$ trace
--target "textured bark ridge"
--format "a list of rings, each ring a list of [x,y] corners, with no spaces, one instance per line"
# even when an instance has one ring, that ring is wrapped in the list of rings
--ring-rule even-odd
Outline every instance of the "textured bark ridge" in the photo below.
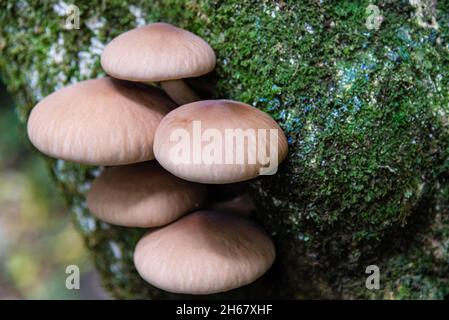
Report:
[[[447,171],[449,148],[449,77],[449,1],[375,1],[383,20],[378,30],[371,28],[374,10],[367,10],[370,1],[274,1],[156,0],[127,3],[118,0],[105,2],[75,1],[80,11],[80,30],[64,30],[67,3],[61,1],[52,3],[22,0],[2,4],[0,15],[0,75],[17,101],[18,113],[24,122],[30,109],[42,97],[67,84],[104,75],[98,60],[105,43],[119,34],[138,25],[158,21],[166,21],[194,32],[208,41],[216,51],[218,60],[215,97],[239,100],[254,105],[274,117],[286,132],[290,146],[289,157],[275,176],[263,177],[250,183],[253,197],[257,199],[258,211],[257,218],[272,235],[276,243],[278,255],[273,269],[255,284],[213,297],[278,298],[447,298],[449,294],[449,188]],[[132,251],[142,230],[114,227],[94,219],[85,207],[85,193],[99,169],[48,159],[50,169],[73,214],[73,220],[84,237],[106,287],[116,298],[176,298],[181,296],[160,291],[141,280],[132,265]],[[372,263],[380,267],[380,290],[367,290],[365,268]]]

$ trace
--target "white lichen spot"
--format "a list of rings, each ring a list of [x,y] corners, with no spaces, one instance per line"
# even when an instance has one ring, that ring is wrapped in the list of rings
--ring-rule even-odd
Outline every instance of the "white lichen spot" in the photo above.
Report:
[[[97,60],[97,56],[88,51],[80,51],[78,54],[79,61],[78,66],[79,64],[79,76],[80,80],[83,79],[88,79],[92,76],[93,70],[94,67]]]
[[[16,6],[18,10],[24,10],[28,8],[29,6],[28,2],[27,2],[24,0],[20,0],[16,2]]]
[[[101,56],[105,46],[99,39],[95,38],[91,38],[90,43],[90,52],[96,55]]]
[[[281,207],[283,203],[283,201],[274,197],[271,198],[273,199],[271,199],[274,206],[279,207]]]
[[[65,166],[65,161],[60,159],[57,159],[55,166],[55,172],[62,172],[60,171],[64,170]]]
[[[29,79],[29,86],[33,89],[34,89],[38,86],[39,82],[39,74],[37,70],[33,68],[29,74],[28,81]]]
[[[64,46],[64,37],[60,33],[56,42],[57,43],[53,43],[49,50],[47,54],[47,60],[49,64],[59,64],[63,62],[66,54],[66,50]]]
[[[305,22],[304,28],[305,26],[305,29],[308,33],[313,34],[314,32],[314,30],[312,26],[306,23]]]
[[[419,185],[418,184],[417,191],[418,197],[420,197],[424,192],[424,191],[426,184],[423,180]]]
[[[95,218],[89,215],[85,212],[81,206],[74,205],[72,208],[72,211],[75,215],[77,219],[80,228],[86,233],[91,233],[95,231],[96,231],[96,222]]]
[[[99,177],[101,175],[105,168],[103,166],[99,166],[97,167],[96,167],[90,170],[89,173],[94,177]]]
[[[30,87],[33,93],[34,98],[38,101],[42,99],[43,97],[42,90],[40,84],[40,78],[39,73],[36,69],[32,68],[27,74],[27,79]]]
[[[59,71],[56,76],[55,79],[56,83],[54,87],[54,91],[58,90],[65,86],[67,82],[67,77],[65,73],[61,71]]]
[[[75,84],[79,82],[79,79],[77,77],[73,76],[74,77],[70,77],[69,81],[68,79],[68,84]]]
[[[109,244],[109,246],[113,255],[116,259],[121,259],[122,257],[122,252],[120,246],[114,241],[110,241]]]
[[[86,193],[90,190],[91,186],[91,182],[86,182],[79,184],[77,187],[77,191],[82,194],[84,194]]]
[[[90,45],[88,49],[84,51],[80,51],[78,54],[78,60],[79,80],[86,79],[91,77],[95,68],[96,63],[98,62],[103,51],[105,46],[99,39],[94,37],[90,39]]]
[[[271,6],[264,5],[264,13],[272,17],[272,18],[276,18],[277,14],[278,11],[280,10],[279,5],[276,4],[276,6],[274,8]]]
[[[309,164],[312,168],[316,168],[317,166],[317,155],[315,154],[310,160]]]
[[[103,17],[93,16],[86,21],[86,25],[94,34],[98,34],[101,29],[106,25],[106,19]]]
[[[435,117],[439,119],[444,127],[448,127],[449,125],[449,118],[448,111],[443,108],[434,108],[432,111],[432,113]]]
[[[128,8],[130,12],[135,18],[136,27],[137,26],[142,26],[146,24],[142,10],[142,9],[134,5],[130,5]]]
[[[68,4],[65,2],[61,0],[53,5],[53,11],[60,16],[65,16],[69,12],[70,4]]]

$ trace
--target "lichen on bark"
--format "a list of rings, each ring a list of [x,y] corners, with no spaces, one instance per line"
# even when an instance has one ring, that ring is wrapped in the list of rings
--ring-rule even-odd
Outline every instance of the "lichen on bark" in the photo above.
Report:
[[[24,122],[31,107],[41,98],[65,85],[104,75],[98,60],[103,46],[115,36],[138,25],[158,21],[166,21],[196,33],[208,41],[218,55],[215,97],[239,100],[253,105],[273,116],[287,133],[290,147],[288,159],[274,176],[265,176],[250,182],[252,196],[257,199],[258,208],[257,219],[275,239],[278,254],[276,263],[267,275],[252,285],[213,297],[364,298],[447,298],[449,293],[449,237],[447,161],[449,150],[448,114],[449,110],[448,74],[449,70],[449,4],[445,1],[375,1],[384,18],[378,30],[366,27],[368,1],[236,1],[201,0],[111,1],[106,2],[76,1],[81,13],[79,30],[63,29],[68,2],[21,1],[3,3],[0,15],[0,75],[17,101],[19,114]],[[48,158],[49,167],[71,210],[74,221],[83,236],[107,288],[118,298],[176,298],[182,296],[166,293],[150,286],[140,279],[132,264],[132,249],[142,230],[114,227],[94,219],[85,207],[85,194],[99,169]],[[381,272],[381,290],[365,289],[365,266],[377,264]]]

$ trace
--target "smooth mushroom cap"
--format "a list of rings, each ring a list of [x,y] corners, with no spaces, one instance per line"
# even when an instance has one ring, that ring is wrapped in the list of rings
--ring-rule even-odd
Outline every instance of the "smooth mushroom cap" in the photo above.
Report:
[[[90,210],[98,219],[112,224],[131,227],[153,227],[165,225],[198,208],[204,202],[206,190],[205,186],[180,179],[174,176],[165,170],[155,161],[138,164],[110,167],[104,170],[100,176],[95,179],[87,196],[87,205]]]
[[[271,266],[275,258],[275,249],[273,243],[266,233],[256,224],[244,218],[210,211],[198,211],[184,217],[165,227],[151,231],[138,242],[134,254],[134,263],[141,277],[154,286],[170,292],[189,294],[209,294],[227,291],[253,282],[265,273]]]
[[[84,81],[64,88],[46,97],[32,109],[28,122],[28,136],[35,147],[42,152],[52,157],[85,164],[100,165],[118,165],[146,161],[154,158],[153,149],[153,142],[156,129],[163,116],[174,106],[173,102],[160,90],[153,88],[147,88],[143,90],[122,81],[108,78]]]
[[[148,82],[152,81],[156,82],[203,75],[213,70],[216,62],[216,57],[212,48],[201,38],[190,32],[165,23],[154,23],[125,32],[114,39],[105,47],[101,60],[102,67],[108,74],[116,78],[134,81]]]
[[[183,179],[196,182],[215,184],[231,183],[248,180],[263,174],[273,174],[277,171],[277,167],[286,157],[288,150],[288,144],[284,133],[277,123],[267,114],[247,104],[229,100],[205,100],[184,105],[170,112],[161,122],[156,132],[154,147],[154,153],[157,160],[166,170]]]
[[[182,78],[177,80],[161,81],[161,87],[171,99],[179,105],[182,105],[201,100],[200,96],[193,91]]]

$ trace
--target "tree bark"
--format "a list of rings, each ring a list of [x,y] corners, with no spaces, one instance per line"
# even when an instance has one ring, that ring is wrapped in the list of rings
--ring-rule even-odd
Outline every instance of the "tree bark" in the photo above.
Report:
[[[276,264],[266,275],[251,285],[211,297],[216,298],[447,298],[449,294],[449,187],[447,176],[449,145],[449,92],[448,87],[449,61],[449,2],[419,1],[419,6],[403,2],[376,1],[376,8],[368,8],[369,1],[284,1],[152,0],[127,3],[123,1],[75,1],[79,12],[79,29],[66,29],[67,24],[76,25],[69,3],[23,0],[3,3],[0,15],[0,75],[17,102],[18,114],[24,122],[32,106],[45,96],[66,85],[87,79],[104,76],[99,60],[103,46],[120,33],[146,23],[164,21],[192,31],[207,40],[218,54],[217,70],[211,77],[216,82],[213,97],[239,100],[256,106],[276,119],[288,136],[290,148],[288,159],[274,176],[265,176],[250,182],[251,194],[257,201],[257,219],[274,238],[277,250]],[[186,296],[167,293],[149,285],[140,278],[132,263],[133,248],[143,230],[116,227],[96,220],[86,209],[85,194],[99,169],[48,158],[49,169],[66,200],[79,231],[83,237],[106,287],[116,298],[181,298]],[[370,290],[366,287],[368,265],[378,265],[380,273],[380,289]]]

